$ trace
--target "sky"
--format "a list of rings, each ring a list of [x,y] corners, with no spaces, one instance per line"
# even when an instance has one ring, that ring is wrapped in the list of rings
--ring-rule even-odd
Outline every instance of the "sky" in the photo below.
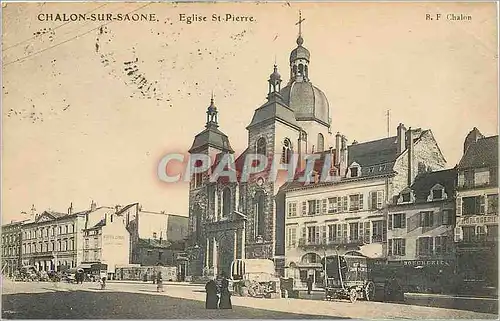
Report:
[[[2,96],[2,223],[26,218],[33,203],[38,213],[49,209],[65,213],[72,202],[75,211],[88,209],[92,200],[103,206],[139,202],[147,210],[188,215],[188,185],[184,183],[163,183],[156,174],[159,161],[167,153],[187,153],[195,135],[204,129],[206,109],[213,91],[219,112],[219,129],[229,136],[232,147],[237,153],[246,149],[248,125],[255,109],[262,105],[267,94],[267,80],[275,62],[284,80],[289,78],[288,60],[290,52],[296,46],[298,11],[302,10],[304,46],[311,52],[309,76],[313,84],[325,93],[329,101],[333,133],[340,132],[351,141],[362,142],[387,137],[387,110],[390,110],[390,135],[395,136],[398,123],[404,123],[406,127],[431,129],[450,167],[461,159],[464,137],[475,126],[486,136],[498,135],[498,68],[496,3],[220,3],[176,4],[172,3],[3,3]],[[38,14],[103,13],[131,13],[155,14],[156,21],[80,21],[38,21]],[[254,22],[211,22],[212,14],[254,17]],[[179,20],[179,14],[207,16],[209,21],[188,23]],[[452,21],[445,18],[449,13],[471,15],[471,21]],[[440,12],[441,20],[426,20],[426,13],[434,17]]]

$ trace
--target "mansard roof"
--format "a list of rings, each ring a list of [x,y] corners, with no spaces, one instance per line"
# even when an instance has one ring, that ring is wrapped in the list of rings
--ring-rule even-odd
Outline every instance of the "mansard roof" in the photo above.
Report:
[[[458,169],[476,168],[494,166],[498,166],[498,135],[494,136],[479,139],[474,143],[469,146],[464,154],[461,159],[458,165]]]
[[[418,175],[415,179],[413,184],[411,185],[411,189],[415,196],[415,202],[427,202],[427,198],[430,193],[432,188],[438,184],[444,187],[446,193],[448,197],[452,197],[454,192],[455,187],[457,178],[457,171],[454,167],[453,169],[443,170],[423,173]]]

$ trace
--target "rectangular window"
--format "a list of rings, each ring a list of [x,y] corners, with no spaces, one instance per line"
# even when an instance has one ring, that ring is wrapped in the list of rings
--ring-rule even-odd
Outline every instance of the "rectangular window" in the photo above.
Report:
[[[288,227],[287,230],[287,246],[290,247],[295,247],[296,243],[296,232],[297,228],[295,227]]]
[[[334,197],[328,199],[328,213],[336,213],[339,211],[338,208],[338,204],[342,203],[341,202],[340,198]]]
[[[358,223],[351,223],[349,224],[350,230],[350,238],[349,236],[350,241],[357,241],[359,238],[359,228]]]
[[[472,170],[468,170],[464,171],[464,187],[469,188],[475,187],[474,186],[474,171]]]
[[[336,224],[330,224],[332,225],[328,225],[328,241],[331,242],[335,241],[337,237],[337,228]]]
[[[432,190],[432,199],[435,200],[439,200],[443,198],[443,190],[441,189],[434,189],[436,190]]]
[[[476,231],[476,240],[479,241],[485,241],[486,239],[486,230],[485,226],[477,226]]]
[[[475,240],[475,234],[476,230],[474,226],[464,226],[462,227],[463,235],[463,241],[466,242],[474,242]]]
[[[406,240],[401,238],[395,238],[397,239],[393,239],[393,255],[398,256],[405,256],[406,254]]]
[[[433,253],[433,238],[431,237],[421,237],[417,239],[417,251],[418,255],[427,256],[432,255]]]
[[[384,233],[383,221],[381,220],[379,221],[372,221],[372,242],[382,242],[383,240],[383,231]]]
[[[319,233],[319,228],[316,226],[310,226],[308,227],[307,228],[307,243],[312,244],[316,244],[318,243]]]
[[[393,214],[389,216],[392,217],[392,228],[406,228],[406,214],[404,213],[400,213],[396,214]]]
[[[349,195],[349,210],[352,211],[356,211],[360,209],[359,204],[360,206],[360,194]]]
[[[448,237],[446,236],[438,236],[434,238],[435,246],[435,253],[438,254],[446,254],[448,251],[448,246],[447,248],[448,242]]]
[[[489,215],[498,215],[498,194],[487,195],[487,203],[488,211],[487,211]]]
[[[424,211],[426,212],[420,212],[420,227],[432,227],[433,225],[433,216],[434,218],[433,212],[429,211]]]
[[[402,200],[405,204],[406,203],[410,202],[411,198],[410,196],[410,192],[406,192],[408,193],[403,193],[402,196]]]
[[[369,203],[370,201],[369,208],[371,210],[375,210],[382,209],[383,205],[383,197],[384,193],[383,190],[379,190],[381,191],[376,191],[370,192],[370,196]]]
[[[304,217],[307,213],[307,203],[308,202],[304,201],[302,203],[302,214]]]
[[[348,198],[347,196],[343,196],[342,200],[343,206],[342,210],[344,211],[342,212],[347,212],[348,210]]]
[[[297,215],[297,203],[295,202],[291,202],[289,203],[288,204],[288,217],[296,217]]]
[[[322,202],[321,214],[326,214],[327,212],[327,207],[328,201],[327,199],[323,199]]]
[[[454,215],[453,210],[449,209],[446,209],[441,212],[442,217],[442,225],[453,225],[454,223]]]

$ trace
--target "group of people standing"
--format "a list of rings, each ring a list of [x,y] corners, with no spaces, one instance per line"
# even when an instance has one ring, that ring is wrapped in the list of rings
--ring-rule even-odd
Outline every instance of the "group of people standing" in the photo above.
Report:
[[[220,281],[220,286],[218,286],[217,282],[212,279],[206,283],[205,289],[206,291],[206,309],[232,309],[231,297],[231,293],[229,290],[229,282],[227,278],[222,274],[219,279]]]

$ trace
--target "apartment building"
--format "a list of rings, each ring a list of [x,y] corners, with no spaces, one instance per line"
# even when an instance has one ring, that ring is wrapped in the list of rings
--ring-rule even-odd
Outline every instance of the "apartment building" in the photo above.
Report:
[[[457,250],[458,272],[465,280],[489,286],[497,287],[498,277],[498,151],[498,136],[484,137],[476,127],[467,136],[464,143],[464,153],[457,167],[458,171],[458,180],[456,209],[457,219],[455,233],[455,238]]]
[[[363,143],[354,143],[348,146],[345,137],[336,134],[336,147],[328,153],[322,153],[321,158],[316,164],[311,181],[303,183],[296,181],[284,185],[279,192],[284,195],[282,204],[277,203],[279,221],[281,212],[284,225],[282,238],[284,239],[283,250],[285,257],[285,276],[295,278],[297,287],[304,287],[306,279],[311,275],[317,287],[323,284],[323,273],[320,260],[325,256],[337,254],[353,254],[376,258],[383,258],[387,252],[387,205],[407,186],[412,184],[414,178],[419,174],[444,168],[445,161],[430,130],[406,130],[403,124],[399,124],[396,136]],[[334,178],[332,182],[321,182],[319,178],[326,157],[332,157]]]
[[[2,273],[6,275],[11,276],[21,265],[21,256],[22,240],[21,227],[23,223],[21,220],[17,222],[12,222],[8,224],[2,226]]]

